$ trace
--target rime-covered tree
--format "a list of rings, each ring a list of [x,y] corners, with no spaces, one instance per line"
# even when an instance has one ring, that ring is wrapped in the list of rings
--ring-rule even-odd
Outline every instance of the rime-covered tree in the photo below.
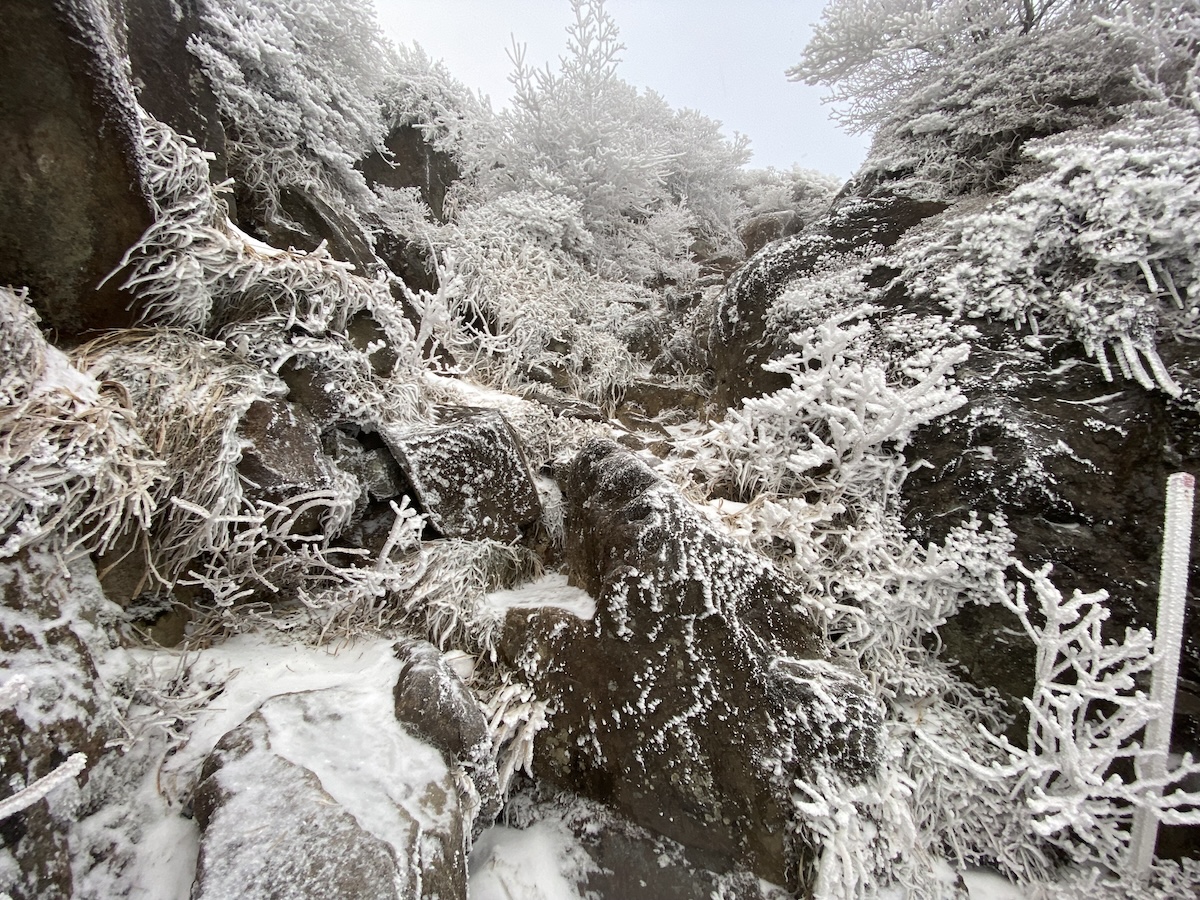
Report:
[[[876,133],[869,166],[879,172],[912,173],[935,194],[993,187],[1015,169],[1025,141],[1086,125],[1106,124],[1120,118],[1122,105],[1151,94],[1196,105],[1197,2],[1166,3],[1153,0],[835,0],[827,8],[800,62],[788,71],[790,79],[831,87],[830,100],[844,104],[837,116],[852,130]]]
[[[505,132],[492,170],[493,190],[549,191],[578,203],[586,226],[596,238],[594,263],[604,275],[641,282],[658,277],[685,277],[689,246],[698,237],[717,247],[733,243],[733,223],[742,208],[733,189],[739,166],[749,158],[745,139],[728,140],[720,133],[719,124],[692,110],[673,111],[658,94],[640,93],[616,74],[622,49],[616,24],[600,0],[571,0],[573,20],[568,29],[568,46],[557,71],[530,66],[520,45],[513,48],[513,108],[504,114]]]

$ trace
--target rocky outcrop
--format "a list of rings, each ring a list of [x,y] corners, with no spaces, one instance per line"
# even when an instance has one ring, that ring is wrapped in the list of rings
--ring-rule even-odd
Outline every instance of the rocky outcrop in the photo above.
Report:
[[[375,897],[402,900],[466,900],[465,822],[458,787],[440,752],[400,728],[385,706],[389,697],[371,698],[350,688],[278,695],[223,737],[205,763],[194,799],[195,817],[203,832],[193,898],[205,900],[238,896],[247,900],[314,897],[349,898]]]
[[[806,600],[772,565],[738,547],[714,528],[641,460],[611,441],[588,442],[559,480],[566,498],[567,554],[571,579],[598,600],[594,622],[557,612],[509,613],[504,650],[515,665],[524,665],[536,693],[552,702],[554,712],[538,746],[537,772],[547,779],[612,807],[636,823],[680,842],[716,867],[740,863],[768,880],[798,886],[812,857],[794,840],[791,825],[791,784],[797,773],[828,765],[852,778],[867,775],[876,765],[881,711],[859,675],[832,665]]]
[[[777,210],[771,212],[761,213],[753,217],[742,226],[740,236],[747,256],[751,256],[770,243],[796,233],[802,223],[793,210]]]
[[[239,197],[239,214],[245,228],[273,246],[311,252],[323,245],[333,258],[353,265],[357,274],[372,276],[383,267],[375,255],[370,239],[355,220],[309,188],[291,185],[281,189],[278,196],[279,212],[271,215],[256,207],[251,196],[243,192]]]
[[[380,434],[412,485],[420,504],[439,534],[448,538],[489,539],[504,542],[514,542],[541,514],[540,501],[519,441],[505,418],[498,411],[465,407],[442,408],[436,424],[382,429]]]
[[[1127,626],[1155,626],[1166,478],[1178,470],[1200,475],[1200,416],[1194,406],[1128,381],[1106,382],[1079,345],[1025,336],[1008,327],[979,321],[980,335],[955,375],[968,403],[917,432],[907,454],[914,468],[903,486],[907,525],[920,540],[939,540],[971,510],[983,517],[999,512],[1017,537],[1015,555],[1031,567],[1052,562],[1055,582],[1065,589],[1109,590],[1111,637],[1118,638]],[[998,688],[1016,709],[1029,691],[1032,666],[1031,650],[1022,638],[1014,639],[1015,619],[998,607],[966,610],[940,630],[947,655],[960,661],[968,675],[981,686]],[[1200,745],[1200,643],[1185,641],[1181,713],[1176,733],[1194,748]],[[1200,347],[1182,340],[1171,347],[1181,371],[1196,371],[1200,363]],[[1190,584],[1200,586],[1200,539],[1194,538]],[[1188,601],[1194,617],[1200,613],[1194,590]]]
[[[238,424],[238,436],[243,442],[242,455],[238,467],[247,499],[285,506],[303,507],[303,498],[315,492],[330,491],[337,486],[336,469],[322,451],[321,435],[316,423],[304,408],[282,400],[258,400],[250,405]],[[304,514],[297,508],[298,516],[291,529],[292,534],[311,534],[320,532],[322,523],[316,509]]]
[[[114,18],[105,6],[74,0],[18,0],[5,6],[4,50],[0,58],[0,160],[0,283],[27,287],[44,324],[66,338],[93,329],[130,326],[129,296],[118,289],[119,278],[99,286],[153,220],[150,204],[142,190],[137,148],[139,139],[132,89],[112,48],[124,43],[119,18]]]
[[[742,399],[772,392],[788,385],[788,377],[762,369],[762,365],[785,354],[790,348],[785,328],[774,332],[766,323],[772,304],[792,282],[837,261],[837,257],[872,247],[885,248],[894,244],[909,228],[946,208],[945,203],[909,198],[872,185],[857,186],[852,182],[835,203],[831,215],[801,233],[766,245],[749,259],[729,281],[717,305],[709,339],[710,363],[715,377],[714,401],[725,408],[738,405]]]

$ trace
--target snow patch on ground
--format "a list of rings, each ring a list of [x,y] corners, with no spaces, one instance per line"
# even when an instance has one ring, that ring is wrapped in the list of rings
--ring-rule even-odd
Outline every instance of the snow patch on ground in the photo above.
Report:
[[[428,782],[446,778],[446,765],[437,751],[405,732],[393,716],[393,691],[401,666],[388,639],[344,643],[328,649],[283,644],[264,634],[244,634],[212,648],[182,654],[170,651],[122,650],[153,684],[163,685],[184,680],[196,690],[223,684],[222,690],[197,710],[185,742],[160,762],[150,760],[134,782],[122,792],[125,803],[105,810],[104,816],[82,824],[93,846],[106,846],[131,862],[123,871],[101,865],[86,876],[84,894],[96,897],[125,895],[163,900],[187,900],[194,876],[200,833],[195,823],[183,813],[204,762],[218,740],[259,709],[271,727],[272,748],[288,760],[313,770],[326,790],[370,832],[399,848],[406,845],[408,832],[395,806],[402,806],[423,828],[444,825],[436,820],[459,814],[451,802],[435,816],[423,801]],[[148,757],[163,750],[145,746]],[[110,657],[110,668],[121,661]]]
[[[476,843],[470,858],[469,900],[585,900],[579,884],[592,866],[590,858],[564,823],[555,819],[546,819],[523,829],[495,826],[487,830]]]
[[[1022,889],[995,872],[981,869],[971,869],[962,873],[962,877],[967,887],[970,900],[1026,900],[1029,891]]]
[[[566,574],[553,573],[514,589],[495,591],[485,597],[484,603],[486,607],[503,613],[510,609],[524,609],[550,607],[561,609],[581,619],[592,620],[596,611],[596,602],[586,591],[569,585]]]

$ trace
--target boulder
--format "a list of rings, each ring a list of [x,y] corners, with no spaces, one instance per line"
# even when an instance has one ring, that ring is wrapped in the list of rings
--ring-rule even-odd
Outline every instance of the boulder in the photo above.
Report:
[[[464,811],[459,788],[440,751],[401,727],[392,714],[392,697],[353,685],[347,687],[277,695],[221,739],[203,766],[193,805],[202,834],[194,900],[217,898],[396,898],[400,900],[466,900]]]
[[[509,542],[518,540],[526,527],[535,523],[542,513],[539,498],[517,436],[502,414],[494,410],[466,407],[446,407],[439,410],[435,424],[381,428],[380,435],[403,470],[432,526],[444,537]]]
[[[239,218],[244,229],[272,246],[311,252],[322,246],[334,259],[352,264],[357,274],[371,277],[384,266],[375,255],[370,239],[359,224],[348,214],[337,209],[324,198],[306,187],[291,186],[280,189],[278,198],[279,212],[267,213],[249,192],[238,191]]]
[[[798,218],[793,210],[778,210],[772,212],[762,213],[751,218],[742,227],[740,236],[747,255],[752,255],[771,242],[795,233]]]
[[[810,604],[778,570],[722,534],[636,456],[611,441],[594,439],[586,444],[560,478],[566,502],[567,557],[571,581],[597,599],[596,618],[588,622],[555,610],[509,612],[501,652],[527,675],[536,694],[552,704],[549,726],[540,736],[535,771],[548,781],[610,806],[635,823],[681,843],[715,869],[741,865],[772,882],[800,887],[813,861],[812,848],[800,846],[791,827],[793,778],[826,766],[853,780],[872,772],[877,763],[882,712],[860,675],[831,664]]]
[[[84,753],[89,763],[82,774],[55,789],[47,797],[0,821],[0,890],[16,900],[68,900],[75,896],[70,831],[77,817],[80,798],[78,784],[87,783],[88,772],[100,761],[115,730],[109,717],[112,701],[98,675],[89,641],[87,615],[70,592],[78,585],[82,585],[95,574],[77,570],[69,576],[56,556],[27,550],[0,565],[0,588],[5,613],[0,623],[0,684],[7,684],[16,675],[24,677],[28,690],[0,708],[0,782],[4,797],[50,773],[74,753]]]
[[[492,822],[502,805],[496,764],[488,724],[473,694],[444,659],[440,651],[428,642],[412,639],[396,643],[395,652],[403,664],[395,689],[396,719],[413,733],[440,751],[449,767],[458,769],[471,780],[479,797],[480,805],[475,824],[476,832]]]
[[[94,329],[128,327],[134,322],[130,296],[118,288],[120,277],[99,285],[153,220],[151,205],[141,186],[139,169],[140,135],[133,93],[121,61],[112,50],[125,42],[104,6],[77,0],[17,0],[5,5],[0,74],[0,199],[0,283],[27,287],[44,325],[66,338]]]
[[[223,737],[207,761],[194,800],[194,815],[203,832],[192,900],[284,900],[288,898],[378,898],[388,900],[419,896],[414,892],[402,894],[396,888],[397,859],[391,846],[369,833],[323,789],[317,775],[271,751],[268,728],[261,715],[257,714]]]
[[[555,875],[569,886],[570,895],[601,900],[693,900],[717,897],[726,900],[787,900],[795,895],[759,879],[744,869],[719,873],[708,869],[680,844],[631,823],[604,806],[569,793],[536,789],[519,792],[510,799],[508,820],[518,822],[488,829],[474,845],[471,857],[472,887],[484,896],[546,896],[531,892],[527,873],[532,862],[552,877],[540,879],[538,886],[549,890]]]
[[[285,506],[290,506],[293,500],[316,491],[329,491],[337,488],[338,482],[335,466],[324,456],[319,427],[304,408],[283,400],[255,400],[238,424],[238,435],[245,443],[238,469],[248,498]],[[294,534],[312,534],[321,530],[320,508],[314,507],[298,516],[291,529]]]
[[[632,381],[624,390],[618,411],[638,412],[651,419],[666,415],[674,419],[694,420],[699,418],[705,407],[707,398],[695,392],[660,379],[639,378]]]

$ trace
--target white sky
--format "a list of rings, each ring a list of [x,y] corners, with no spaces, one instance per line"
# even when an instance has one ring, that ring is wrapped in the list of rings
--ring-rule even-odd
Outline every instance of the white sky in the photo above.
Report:
[[[822,89],[787,81],[783,71],[797,62],[825,0],[607,0],[606,9],[615,20],[626,48],[618,73],[626,82],[659,92],[673,108],[691,107],[723,123],[727,133],[737,131],[749,136],[754,154],[750,166],[788,168],[794,163],[846,178],[852,174],[866,154],[867,137],[848,135],[828,118],[829,108],[821,104]],[[513,38],[527,46],[527,62],[539,67],[549,61],[554,69],[566,48],[566,28],[572,18],[569,0],[375,0],[383,28],[396,43],[419,43],[433,58],[440,58],[460,81],[489,95],[495,109],[508,103],[510,87],[506,79],[512,68],[506,52]]]

